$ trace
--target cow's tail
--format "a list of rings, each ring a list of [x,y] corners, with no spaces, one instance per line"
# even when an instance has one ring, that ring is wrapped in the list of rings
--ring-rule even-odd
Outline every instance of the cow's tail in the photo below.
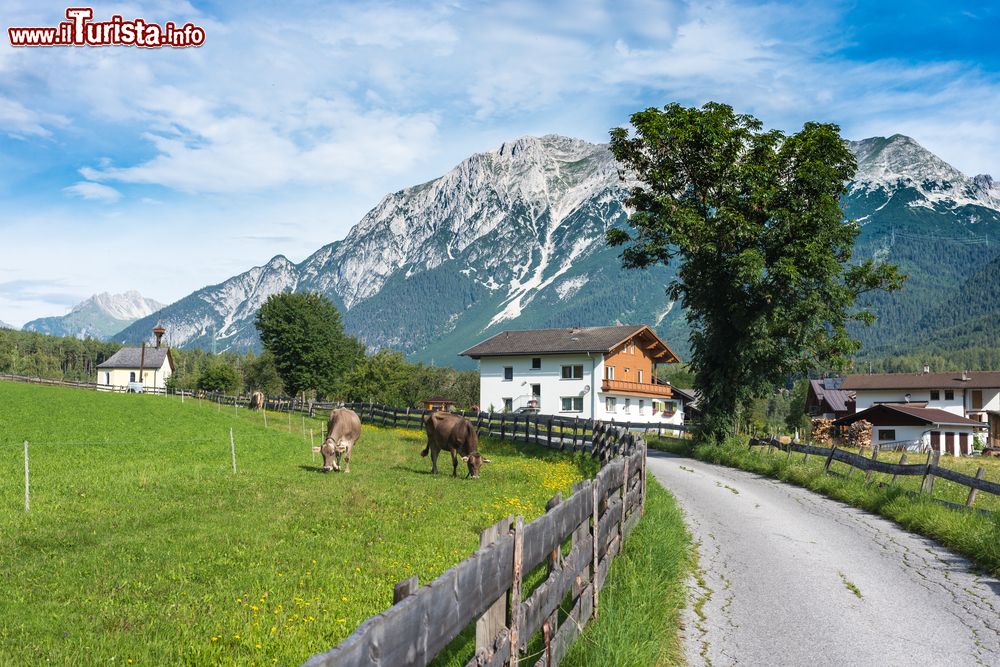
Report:
[[[421,452],[421,457],[425,457],[428,455],[429,451],[429,445],[427,445]]]

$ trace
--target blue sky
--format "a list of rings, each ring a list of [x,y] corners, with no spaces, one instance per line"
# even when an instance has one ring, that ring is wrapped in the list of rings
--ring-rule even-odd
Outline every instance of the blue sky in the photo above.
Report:
[[[0,320],[20,325],[34,317],[60,314],[93,292],[134,290],[167,303],[282,254],[296,261],[345,234],[385,193],[434,178],[473,153],[525,134],[561,133],[600,142],[633,111],[674,101],[692,105],[716,99],[758,116],[768,125],[792,132],[808,119],[840,123],[847,138],[906,133],[966,173],[1000,173],[1000,14],[990,4],[911,2],[466,2],[165,2],[94,3],[95,16],[196,23],[206,28],[206,43],[198,49],[77,48],[13,49],[3,36],[0,55]],[[5,0],[4,27],[58,24],[67,6],[43,0]]]

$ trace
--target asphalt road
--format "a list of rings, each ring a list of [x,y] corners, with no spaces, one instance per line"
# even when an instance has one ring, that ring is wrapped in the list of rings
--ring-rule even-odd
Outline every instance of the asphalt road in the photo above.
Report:
[[[929,540],[904,531],[887,520],[796,487],[750,473],[650,451],[649,471],[678,498],[699,553],[699,576],[693,577],[683,633],[688,665],[801,665],[812,667],[827,665],[929,666],[1000,665],[1000,580],[974,573],[970,563]]]

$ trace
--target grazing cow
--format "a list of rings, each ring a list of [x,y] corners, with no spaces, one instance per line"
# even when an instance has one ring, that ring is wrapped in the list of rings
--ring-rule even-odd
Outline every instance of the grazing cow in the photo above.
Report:
[[[259,410],[263,409],[264,405],[264,397],[263,392],[257,391],[252,393],[250,400],[249,407],[252,410]]]
[[[361,423],[359,417],[354,411],[347,408],[337,408],[331,411],[328,423],[326,439],[321,447],[314,447],[312,451],[322,453],[324,458],[323,470],[327,472],[331,470],[340,471],[340,459],[343,454],[345,467],[343,472],[349,472],[349,465],[352,449],[361,434]]]
[[[420,456],[427,456],[430,452],[432,463],[432,475],[437,473],[437,458],[441,450],[450,450],[453,462],[453,477],[457,477],[458,456],[468,465],[468,476],[478,480],[481,464],[491,462],[478,452],[478,435],[474,426],[462,416],[438,411],[425,416],[424,424],[427,435],[427,445]]]

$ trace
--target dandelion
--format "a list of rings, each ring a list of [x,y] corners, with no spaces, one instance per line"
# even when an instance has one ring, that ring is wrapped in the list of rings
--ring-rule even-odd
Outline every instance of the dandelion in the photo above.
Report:
[[[344,618],[340,618],[336,620],[338,621],[336,622],[341,623],[345,623],[346,621],[346,619]]]
[[[256,646],[257,649],[261,649],[262,648],[262,644],[261,643],[257,643]]]
[[[212,642],[214,642],[218,641],[219,637],[217,636],[212,636],[211,639]]]

